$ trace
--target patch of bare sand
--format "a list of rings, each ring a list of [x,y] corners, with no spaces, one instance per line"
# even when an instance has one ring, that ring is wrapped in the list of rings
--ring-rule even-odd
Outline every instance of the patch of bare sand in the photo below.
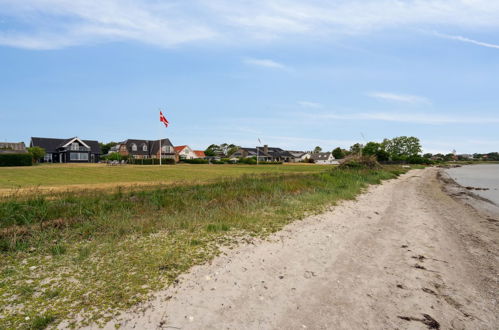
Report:
[[[499,312],[497,305],[498,255],[498,223],[487,219],[492,215],[484,215],[444,193],[435,168],[408,172],[399,178],[370,188],[355,201],[347,201],[325,213],[295,222],[273,236],[270,241],[259,241],[229,250],[209,264],[198,266],[182,277],[179,284],[156,294],[156,298],[125,313],[108,323],[105,328],[112,329],[118,324],[125,328],[149,329],[162,328],[197,329],[419,329],[433,328],[454,329],[497,329]]]

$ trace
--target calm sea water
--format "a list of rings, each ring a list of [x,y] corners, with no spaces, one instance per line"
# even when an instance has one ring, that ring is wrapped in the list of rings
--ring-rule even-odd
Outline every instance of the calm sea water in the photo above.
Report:
[[[483,188],[488,188],[490,189],[485,191],[481,190],[473,190],[473,192],[492,201],[499,206],[499,164],[482,164],[480,165],[472,165],[448,169],[447,172],[456,182],[463,186],[469,186]]]

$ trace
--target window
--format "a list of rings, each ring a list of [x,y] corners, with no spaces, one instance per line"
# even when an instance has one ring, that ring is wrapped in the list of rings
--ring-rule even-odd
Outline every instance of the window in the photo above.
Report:
[[[162,146],[162,153],[173,153],[173,147],[169,146]]]
[[[137,146],[134,142],[131,146],[132,151],[137,151]]]
[[[79,150],[79,144],[77,142],[73,142],[71,145],[70,150],[75,150],[75,151]]]
[[[87,153],[70,153],[70,160],[73,161],[88,161],[89,159],[89,154]]]
[[[148,150],[147,145],[144,143],[142,146],[142,151],[147,152]]]
[[[47,162],[52,162],[52,154],[50,153],[48,153],[44,155],[44,161]]]

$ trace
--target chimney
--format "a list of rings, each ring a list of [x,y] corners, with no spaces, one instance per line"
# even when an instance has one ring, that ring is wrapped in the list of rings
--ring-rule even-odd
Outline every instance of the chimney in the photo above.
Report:
[[[268,145],[264,145],[263,150],[266,155],[268,152]]]

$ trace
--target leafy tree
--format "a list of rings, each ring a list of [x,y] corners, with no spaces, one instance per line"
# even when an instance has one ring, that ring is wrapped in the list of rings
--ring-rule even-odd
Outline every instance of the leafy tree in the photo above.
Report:
[[[363,146],[359,143],[357,143],[353,145],[350,148],[350,153],[353,154],[360,154],[362,152]]]
[[[205,155],[208,156],[215,156],[220,150],[220,146],[219,146],[215,144],[212,144],[206,148],[205,151]]]
[[[382,151],[382,147],[381,143],[373,142],[369,142],[364,146],[363,150],[363,154],[368,155],[376,155],[381,149]]]
[[[392,160],[402,160],[412,156],[418,155],[422,152],[422,148],[419,139],[415,137],[400,136],[389,140],[384,140],[382,144],[385,145],[386,150],[389,154]]]
[[[335,148],[332,152],[332,153],[335,159],[343,159],[345,156],[345,152],[339,147]]]
[[[431,153],[426,153],[422,156],[425,158],[430,159],[433,157],[433,154]]]
[[[118,144],[117,142],[110,142],[105,144],[101,142],[99,143],[100,147],[102,156],[103,155],[108,154],[108,153],[110,149]]]
[[[224,157],[228,157],[229,156],[235,152],[240,148],[239,146],[232,144],[224,143],[220,145],[212,144],[205,150],[205,155],[210,156],[214,156],[219,155]]]
[[[444,155],[443,159],[445,160],[443,161],[450,161],[454,160],[455,155],[453,153],[449,153],[445,155]]]
[[[372,155],[376,156],[377,160],[380,161],[385,161],[389,160],[389,156],[388,152],[384,149],[384,145],[382,143],[372,142],[368,142],[362,149],[362,153],[366,155]]]
[[[240,147],[233,144],[231,144],[223,143],[220,147],[222,154],[226,157],[230,156],[231,155],[239,149]]]
[[[27,148],[28,152],[30,153],[32,157],[34,162],[39,162],[39,160],[45,156],[46,152],[44,148],[38,147],[37,146],[33,147]]]
[[[322,148],[320,146],[316,146],[313,151],[313,153],[318,153],[322,152]]]
[[[499,153],[497,152],[492,152],[487,154],[487,159],[490,160],[498,161],[499,159]]]

